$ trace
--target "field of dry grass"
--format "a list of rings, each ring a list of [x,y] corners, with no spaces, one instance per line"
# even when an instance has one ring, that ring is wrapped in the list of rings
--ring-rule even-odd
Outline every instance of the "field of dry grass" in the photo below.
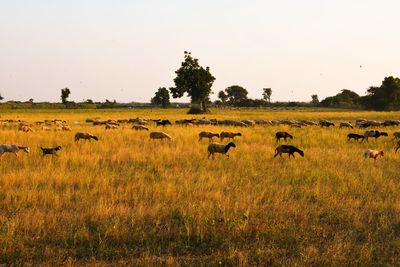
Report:
[[[202,126],[186,127],[174,125],[163,129],[174,138],[172,142],[149,140],[148,132],[135,132],[128,126],[115,130],[105,130],[103,126],[93,126],[83,122],[86,118],[99,116],[103,119],[146,118],[166,118],[172,120],[193,117],[182,110],[168,110],[42,111],[7,111],[1,115],[0,119],[22,119],[30,121],[59,118],[67,120],[73,131],[69,132],[42,131],[37,126],[34,132],[24,133],[5,126],[0,129],[0,143],[12,143],[31,146],[31,154],[20,153],[19,160],[11,154],[2,156],[0,167],[0,264],[89,265],[152,265],[156,264],[237,265],[362,265],[398,265],[400,257],[400,153],[394,154],[395,143],[390,135],[398,129],[394,127],[385,128],[389,136],[361,143],[346,142],[348,132],[364,133],[358,129],[321,128],[316,126],[293,128],[286,126],[256,126],[248,128],[239,128],[219,126]],[[336,121],[346,121],[358,118],[383,119],[400,118],[400,113],[295,111],[225,110],[220,109],[205,117],[237,119],[328,119]],[[219,131],[226,130],[239,131],[244,135],[235,140],[237,147],[229,151],[230,159],[217,154],[214,161],[207,159],[207,140],[198,142],[197,134],[203,130]],[[306,157],[288,160],[287,156],[273,159],[275,144],[274,132],[284,130],[294,134],[294,139],[288,142],[304,150]],[[39,146],[61,145],[60,158],[41,157]],[[78,130],[98,135],[100,140],[75,144],[73,137]],[[362,153],[367,148],[385,149],[385,156],[376,161],[363,159]]]

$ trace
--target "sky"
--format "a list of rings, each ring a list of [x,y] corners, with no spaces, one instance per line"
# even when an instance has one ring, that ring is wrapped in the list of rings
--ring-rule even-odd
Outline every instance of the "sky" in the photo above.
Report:
[[[0,0],[0,94],[8,100],[60,101],[61,89],[67,87],[71,90],[70,100],[77,101],[92,99],[96,101],[113,100],[120,102],[148,102],[159,87],[170,87],[174,85],[175,72],[180,66],[186,50],[192,52],[202,66],[209,66],[212,74],[216,77],[211,98],[216,99],[218,91],[232,85],[240,85],[247,89],[251,98],[262,98],[262,88],[272,88],[272,101],[311,101],[311,94],[318,94],[320,99],[336,94],[342,89],[351,89],[363,96],[369,86],[379,86],[385,76],[400,76],[400,0],[282,0],[278,1],[262,0],[204,0],[200,1],[176,0],[25,0]],[[186,97],[178,101],[188,101]]]

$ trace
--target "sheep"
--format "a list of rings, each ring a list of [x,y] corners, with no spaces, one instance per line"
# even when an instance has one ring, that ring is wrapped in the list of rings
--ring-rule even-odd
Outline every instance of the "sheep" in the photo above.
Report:
[[[149,131],[149,128],[143,125],[134,125],[133,124],[132,129],[137,130],[144,130]]]
[[[18,154],[17,153],[21,150],[27,153],[31,152],[30,151],[30,148],[26,146],[22,146],[9,144],[4,144],[0,145],[0,157],[5,153],[14,153],[18,158]]]
[[[381,151],[377,150],[368,149],[364,152],[364,156],[366,159],[370,158],[374,158],[372,159],[376,160],[378,156],[384,156],[384,152],[382,149]]]
[[[32,128],[26,125],[21,125],[18,130],[24,132],[33,132]]]
[[[118,129],[118,126],[113,124],[106,124],[105,127],[105,129]]]
[[[275,137],[276,135],[276,142],[280,142],[281,137],[282,138],[286,141],[288,139],[286,138],[293,139],[293,136],[286,132],[276,132]]]
[[[89,140],[94,139],[94,140],[98,141],[98,137],[90,134],[89,133],[85,133],[79,132],[75,134],[75,142],[79,141],[80,139]]]
[[[61,128],[62,131],[71,131],[72,130],[71,127],[70,127],[66,125],[62,125]]]
[[[165,139],[172,140],[172,137],[169,135],[163,132],[151,132],[149,136],[150,136],[151,139]]]
[[[342,127],[348,128],[352,128],[353,130],[353,127],[351,123],[349,122],[341,122],[339,128],[344,128]]]
[[[400,132],[394,132],[393,134],[395,139],[396,139],[400,138]]]
[[[331,126],[335,126],[335,124],[329,121],[325,120],[320,120],[319,123],[320,126],[323,127],[327,127],[329,128]]]
[[[220,133],[220,139],[222,142],[224,138],[226,138],[234,140],[235,137],[238,136],[242,136],[242,135],[239,131],[238,133],[230,132],[224,132],[224,131]]]
[[[387,136],[389,135],[385,132],[381,132],[376,130],[369,130],[364,133],[364,136],[368,143],[368,138],[370,137],[374,137],[376,139],[380,137],[381,136]]]
[[[51,128],[50,128],[46,126],[42,126],[42,130],[45,131],[51,131]]]
[[[42,152],[43,152],[42,156],[48,155],[57,156],[58,156],[57,151],[61,150],[61,146],[57,146],[52,148],[47,148],[41,147]]]
[[[162,120],[160,121],[156,121],[156,126],[163,126],[172,125],[172,123],[168,120]]]
[[[295,158],[294,154],[295,152],[299,153],[303,158],[304,156],[304,152],[296,147],[295,147],[291,145],[280,145],[275,149],[275,153],[274,158],[279,154],[282,158],[282,153],[287,153],[289,154],[289,158],[290,160],[290,156],[294,156],[292,157]]]
[[[362,135],[357,134],[353,133],[349,133],[347,136],[349,142],[352,138],[353,139],[357,141],[360,139],[363,141],[365,137]]]
[[[209,159],[211,155],[212,157],[213,158],[214,158],[214,154],[217,153],[224,154],[229,158],[228,152],[231,147],[236,147],[236,145],[232,142],[231,142],[226,145],[217,143],[213,143],[209,144],[208,149],[208,157]]]
[[[220,134],[211,132],[203,131],[201,132],[200,132],[198,136],[199,136],[199,141],[201,141],[203,137],[204,138],[208,138],[210,143],[212,141],[213,137],[215,137],[219,138],[220,136]]]

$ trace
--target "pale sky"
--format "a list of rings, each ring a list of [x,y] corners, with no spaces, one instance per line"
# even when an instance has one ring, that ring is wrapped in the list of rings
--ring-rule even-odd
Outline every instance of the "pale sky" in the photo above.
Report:
[[[67,87],[71,89],[71,100],[78,101],[89,98],[99,102],[108,99],[123,102],[137,101],[148,102],[158,88],[173,86],[174,71],[179,68],[185,50],[191,51],[203,66],[209,66],[216,79],[213,88],[215,100],[218,91],[235,84],[245,87],[251,98],[261,98],[262,88],[272,87],[272,101],[311,101],[311,94],[317,93],[320,99],[337,93],[340,89],[347,88],[363,94],[370,85],[379,85],[385,76],[400,76],[400,0],[290,0],[273,1],[265,0],[204,0],[200,1],[170,0],[0,0],[0,93],[8,100],[60,101],[60,89]]]

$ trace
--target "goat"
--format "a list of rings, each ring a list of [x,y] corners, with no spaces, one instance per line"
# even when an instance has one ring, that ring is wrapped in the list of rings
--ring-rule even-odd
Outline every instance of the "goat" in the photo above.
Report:
[[[281,137],[282,138],[286,141],[288,139],[286,138],[293,139],[293,136],[286,132],[276,132],[275,137],[276,135],[276,142],[280,142]]]
[[[360,139],[363,141],[365,137],[362,135],[357,134],[353,133],[349,133],[347,136],[349,142],[352,138],[353,139],[357,141]]]
[[[212,141],[213,137],[215,137],[219,138],[220,136],[220,134],[211,132],[203,131],[199,133],[199,141],[201,141],[203,137],[204,138],[208,138],[210,143]]]
[[[376,160],[378,156],[384,156],[384,152],[382,149],[381,151],[377,150],[367,149],[364,153],[364,157],[367,158],[374,158],[372,159]]]
[[[92,138],[93,139],[97,141],[98,141],[98,137],[90,134],[89,133],[85,133],[79,132],[75,134],[75,142],[79,141],[81,139],[85,140],[89,140],[89,142]]]
[[[274,158],[279,154],[282,158],[282,153],[287,153],[289,154],[289,158],[290,160],[290,156],[294,156],[292,157],[295,158],[294,154],[295,152],[299,153],[303,158],[304,156],[304,152],[296,147],[295,147],[291,145],[280,145],[275,149],[275,153]]]
[[[43,153],[42,157],[43,156],[47,155],[58,156],[57,153],[57,151],[61,150],[61,146],[57,146],[52,148],[47,148],[41,147],[42,153],[43,151]]]
[[[150,135],[149,135],[151,139],[167,139],[172,140],[172,137],[169,135],[163,132],[151,132]]]
[[[224,138],[226,138],[234,140],[235,137],[238,136],[242,136],[242,134],[238,132],[239,133],[229,132],[221,132],[220,135],[220,139],[222,142]]]
[[[217,153],[224,154],[229,158],[228,152],[231,147],[236,147],[236,145],[232,142],[231,142],[226,145],[221,144],[217,143],[211,143],[208,147],[208,157],[209,159],[211,155],[212,157],[213,158],[214,158],[214,154]]]
[[[31,152],[30,151],[30,148],[26,146],[13,145],[9,144],[4,144],[0,145],[0,157],[5,153],[14,153],[18,158],[18,154],[17,153],[21,150],[27,153]]]
[[[370,137],[374,137],[376,139],[380,137],[381,136],[387,136],[389,135],[385,132],[381,132],[377,130],[369,130],[364,133],[364,136],[368,143],[368,138]]]

